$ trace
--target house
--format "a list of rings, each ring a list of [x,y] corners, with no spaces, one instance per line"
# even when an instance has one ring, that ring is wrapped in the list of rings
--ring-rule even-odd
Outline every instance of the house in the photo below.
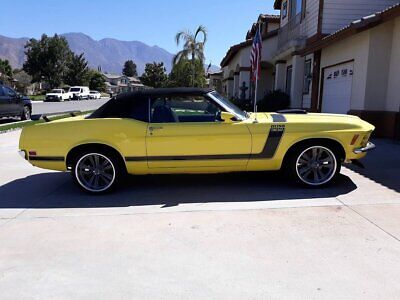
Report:
[[[347,113],[359,116],[376,126],[376,134],[381,137],[394,138],[400,138],[400,82],[399,78],[400,64],[400,5],[398,4],[354,21],[348,25],[323,38],[308,45],[301,53],[306,56],[316,52],[319,59],[317,66],[319,80],[315,82],[318,88],[315,92],[308,107],[315,111],[338,113]]]
[[[213,89],[220,93],[222,93],[222,76],[223,72],[222,70],[218,70],[220,71],[210,72],[206,74],[209,88]]]
[[[114,94],[118,94],[124,92],[130,92],[144,89],[146,88],[137,77],[129,77],[124,75],[108,74],[106,73],[102,75],[105,78],[107,91]]]
[[[302,108],[316,112],[339,113],[348,113],[358,115],[377,126],[377,136],[388,137],[399,136],[400,92],[400,84],[396,71],[400,70],[400,51],[399,0],[276,0],[273,7],[280,11],[278,27],[274,36],[263,36],[263,73],[260,80],[261,94],[272,87],[269,80],[273,80],[273,88],[285,91],[291,97],[291,107]],[[234,77],[237,65],[231,57],[236,48],[242,49],[251,47],[251,29],[242,44],[231,47],[221,64],[224,68],[224,80],[228,81],[225,94],[229,97],[234,96],[237,91],[234,84],[229,84],[228,79]],[[247,52],[241,60],[248,60],[251,53]],[[268,22],[261,20],[263,25]],[[271,70],[267,73],[268,65]]]
[[[252,45],[252,40],[256,32],[256,24],[261,23],[261,33],[263,41],[262,60],[261,64],[262,68],[258,90],[260,98],[270,90],[274,89],[274,76],[275,70],[271,54],[276,51],[277,39],[277,35],[279,27],[279,16],[275,15],[267,15],[261,14],[258,18],[257,23],[254,23],[252,27],[247,33],[245,42],[234,45],[230,48],[221,63],[222,73],[222,91],[224,95],[231,99],[233,98],[250,101],[254,94],[255,90],[254,84],[250,79],[250,56]]]

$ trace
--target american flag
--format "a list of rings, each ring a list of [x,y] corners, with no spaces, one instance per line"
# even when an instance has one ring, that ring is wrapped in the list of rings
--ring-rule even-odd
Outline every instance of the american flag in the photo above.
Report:
[[[251,67],[251,79],[252,81],[256,81],[259,77],[261,72],[261,62],[262,44],[262,40],[259,25],[253,40],[253,42],[250,59]]]

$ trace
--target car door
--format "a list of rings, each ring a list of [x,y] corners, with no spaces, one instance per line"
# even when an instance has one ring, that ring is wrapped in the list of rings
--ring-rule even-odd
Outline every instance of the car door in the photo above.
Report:
[[[7,109],[9,114],[12,115],[19,115],[21,112],[20,98],[16,92],[12,89],[8,87],[4,86],[3,85],[3,90],[8,102],[8,107]]]
[[[161,97],[151,100],[150,121],[146,137],[148,168],[222,167],[246,167],[251,151],[251,136],[247,125],[241,121],[229,123],[218,121],[218,115],[222,108],[205,96],[174,96],[170,97]]]
[[[8,97],[6,97],[3,88],[4,87],[0,85],[0,116],[5,116],[8,112]]]

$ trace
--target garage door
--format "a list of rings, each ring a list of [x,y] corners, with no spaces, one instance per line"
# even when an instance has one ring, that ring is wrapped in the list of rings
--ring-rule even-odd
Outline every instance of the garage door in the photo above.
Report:
[[[346,114],[350,109],[351,93],[352,89],[353,71],[353,62],[347,63],[324,69],[323,95],[322,100],[322,112],[329,113],[333,113]]]

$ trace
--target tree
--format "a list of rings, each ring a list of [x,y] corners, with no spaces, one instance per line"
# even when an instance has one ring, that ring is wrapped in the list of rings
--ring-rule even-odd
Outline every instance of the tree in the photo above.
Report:
[[[0,59],[0,79],[7,80],[11,78],[12,78],[13,74],[12,68],[8,60],[6,59],[4,60]]]
[[[141,81],[144,85],[155,88],[164,87],[167,85],[168,76],[167,76],[165,67],[164,66],[163,62],[159,63],[153,62],[154,63],[150,63],[146,64],[145,68],[145,72],[143,74],[140,78]]]
[[[27,93],[27,90],[30,85],[31,85],[32,77],[24,71],[22,70],[17,70],[17,69],[13,71],[14,75],[13,76],[16,81],[16,90],[22,93]]]
[[[138,75],[137,71],[137,67],[135,63],[131,60],[127,60],[124,65],[122,73],[126,76],[131,77],[137,76]]]
[[[103,76],[100,72],[94,70],[90,70],[89,73],[89,86],[90,90],[95,90],[99,91],[104,92],[106,91],[106,87],[105,80]]]
[[[57,87],[61,84],[67,70],[67,63],[72,53],[65,38],[61,37],[56,34],[52,37],[48,37],[47,35],[43,34],[40,40],[30,39],[25,46],[26,61],[23,66],[25,72],[32,76],[32,81],[37,82],[46,81],[49,85],[51,89]]]
[[[195,86],[196,68],[196,59],[201,61],[203,65],[205,57],[204,54],[204,46],[207,40],[207,31],[204,26],[200,25],[197,29],[194,34],[188,30],[179,32],[176,35],[175,40],[178,46],[179,46],[181,39],[184,42],[183,49],[176,54],[173,60],[173,65],[178,64],[182,59],[186,58],[190,58],[191,62],[192,74],[192,86]],[[202,41],[198,40],[200,34],[204,35]]]
[[[192,62],[187,58],[183,57],[178,63],[174,65],[171,72],[169,76],[169,87],[188,87],[192,86],[197,87],[203,87],[206,83],[206,79],[204,70],[204,66],[202,61],[198,59],[195,60],[194,67],[195,72],[193,72]],[[193,74],[196,76],[193,79]]]
[[[67,70],[64,78],[64,82],[69,85],[72,86],[77,86],[88,85],[89,81],[89,72],[88,63],[84,57],[84,53],[82,53],[79,55],[72,54],[67,63]]]

